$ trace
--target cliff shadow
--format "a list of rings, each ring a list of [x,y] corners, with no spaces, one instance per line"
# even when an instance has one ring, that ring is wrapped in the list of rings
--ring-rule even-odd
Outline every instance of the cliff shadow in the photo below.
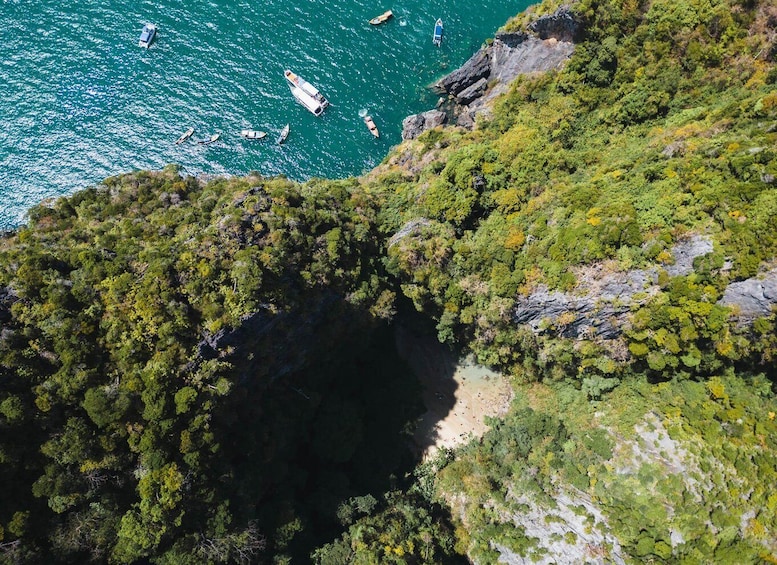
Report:
[[[290,555],[294,562],[306,562],[312,550],[338,537],[346,528],[338,512],[352,498],[370,495],[380,502],[384,493],[408,486],[420,454],[413,446],[412,435],[418,419],[424,411],[420,381],[398,353],[392,326],[366,321],[363,314],[343,304],[330,303],[312,331],[300,329],[311,321],[295,319],[262,325],[269,329],[261,340],[246,334],[235,346],[235,381],[239,383],[229,402],[218,415],[217,433],[223,449],[220,464],[226,496],[247,512],[244,519],[255,520],[268,539],[268,552]],[[293,361],[305,351],[305,360]]]
[[[435,446],[445,444],[449,439],[441,428],[441,424],[454,409],[456,402],[456,393],[459,386],[454,378],[459,362],[460,353],[438,341],[434,326],[412,315],[399,320],[394,327],[394,336],[398,354],[409,367],[419,381],[420,389],[420,397],[424,407],[424,411],[417,420],[413,436],[413,450],[419,459],[432,452]]]

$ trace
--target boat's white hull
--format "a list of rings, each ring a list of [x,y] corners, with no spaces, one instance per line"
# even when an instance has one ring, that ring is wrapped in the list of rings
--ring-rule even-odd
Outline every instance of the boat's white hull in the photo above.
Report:
[[[285,70],[284,74],[291,91],[296,100],[312,113],[316,116],[320,116],[329,104],[328,100],[322,95],[318,89],[291,71]]]
[[[296,87],[291,87],[291,91],[297,101],[312,113],[317,116],[321,115],[324,109],[324,106],[301,89],[295,86]]]

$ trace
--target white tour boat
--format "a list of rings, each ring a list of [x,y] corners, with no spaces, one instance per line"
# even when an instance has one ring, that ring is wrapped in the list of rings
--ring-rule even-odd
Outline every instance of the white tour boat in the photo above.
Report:
[[[316,116],[320,116],[329,104],[328,100],[320,93],[318,89],[291,71],[285,69],[284,75],[294,97],[307,109]]]

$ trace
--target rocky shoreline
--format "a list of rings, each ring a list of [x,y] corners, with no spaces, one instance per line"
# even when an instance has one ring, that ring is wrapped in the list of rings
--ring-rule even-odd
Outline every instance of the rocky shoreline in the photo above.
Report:
[[[448,111],[437,109],[409,116],[403,120],[402,140],[415,139],[425,131],[446,123],[452,123],[470,129],[474,127],[476,115],[488,111],[488,105],[494,98],[508,89],[510,84],[517,76],[560,68],[574,51],[574,45],[583,35],[583,27],[580,18],[567,8],[562,8],[551,15],[541,17],[528,26],[527,32],[498,32],[490,44],[482,48],[458,69],[442,78],[432,88],[451,103],[445,107]]]

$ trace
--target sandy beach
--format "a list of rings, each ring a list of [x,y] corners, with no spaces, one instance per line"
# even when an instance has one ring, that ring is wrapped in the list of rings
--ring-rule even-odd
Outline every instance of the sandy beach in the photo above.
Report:
[[[494,417],[504,414],[508,408],[513,395],[507,379],[485,367],[476,365],[468,358],[458,358],[454,352],[431,336],[417,335],[407,328],[399,325],[396,332],[397,346],[400,354],[418,376],[423,386],[423,401],[427,411],[419,420],[414,439],[425,459],[441,447],[451,448],[464,443],[473,437],[480,437],[488,428],[485,422],[486,416]]]

